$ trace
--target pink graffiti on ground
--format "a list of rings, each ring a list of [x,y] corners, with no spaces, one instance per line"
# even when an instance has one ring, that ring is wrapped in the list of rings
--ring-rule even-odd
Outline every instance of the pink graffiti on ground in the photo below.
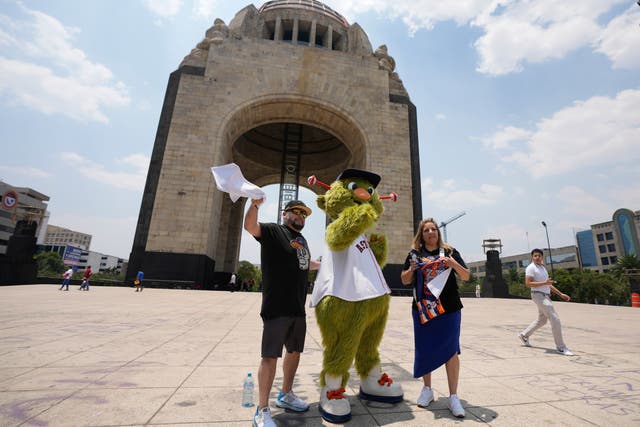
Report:
[[[47,421],[37,419],[38,416],[61,401],[68,399],[77,400],[90,400],[96,404],[105,404],[109,402],[106,399],[95,396],[89,396],[81,397],[56,395],[58,396],[53,396],[15,401],[0,405],[0,414],[5,414],[9,417],[14,419],[21,424],[24,423],[35,426],[42,427],[50,425]],[[32,416],[28,415],[28,411],[36,405],[48,402],[53,402],[50,406],[44,409],[37,414]]]

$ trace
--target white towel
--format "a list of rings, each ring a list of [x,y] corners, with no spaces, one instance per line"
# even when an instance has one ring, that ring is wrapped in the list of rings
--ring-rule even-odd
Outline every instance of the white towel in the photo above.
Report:
[[[259,187],[245,179],[239,167],[234,163],[213,167],[211,169],[217,187],[220,191],[227,192],[234,203],[241,197],[247,197],[253,199],[265,199],[266,195]]]

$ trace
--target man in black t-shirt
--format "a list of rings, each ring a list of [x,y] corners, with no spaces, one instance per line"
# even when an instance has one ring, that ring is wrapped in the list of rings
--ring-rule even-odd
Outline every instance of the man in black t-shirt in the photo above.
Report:
[[[294,200],[287,203],[282,214],[282,225],[271,223],[258,223],[258,207],[263,203],[263,199],[253,200],[245,216],[244,227],[261,245],[261,264],[263,281],[261,315],[263,321],[262,356],[258,374],[259,394],[259,402],[254,419],[254,425],[275,426],[270,413],[268,399],[276,372],[277,358],[282,356],[282,347],[287,347],[283,363],[283,381],[282,388],[276,401],[276,406],[300,412],[308,410],[309,405],[295,395],[292,389],[293,381],[299,362],[300,354],[303,350],[306,331],[305,307],[307,282],[309,269],[319,269],[319,263],[311,260],[307,242],[300,232],[304,227],[307,216],[311,214],[311,210],[302,201]]]

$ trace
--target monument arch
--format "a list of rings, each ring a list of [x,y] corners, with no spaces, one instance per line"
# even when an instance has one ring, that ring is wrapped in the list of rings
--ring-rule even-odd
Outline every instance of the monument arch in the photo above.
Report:
[[[399,283],[399,271],[415,229],[421,217],[420,179],[416,111],[395,69],[395,62],[384,45],[373,51],[365,33],[357,24],[350,25],[342,16],[316,0],[266,2],[259,10],[251,4],[238,12],[228,26],[219,18],[170,76],[151,159],[127,275],[131,279],[139,269],[150,279],[193,281],[206,289],[223,282],[237,266],[242,225],[244,201],[232,203],[227,195],[217,190],[209,167],[233,162],[239,165],[247,179],[260,186],[281,182],[286,167],[296,169],[296,186],[307,186],[306,177],[312,175],[331,183],[343,168],[351,167],[371,170],[382,175],[379,193],[398,192],[399,202],[384,204],[387,212],[378,223],[376,231],[386,233],[389,240],[389,255],[385,275],[392,286]],[[286,164],[292,145],[295,149],[296,161]]]

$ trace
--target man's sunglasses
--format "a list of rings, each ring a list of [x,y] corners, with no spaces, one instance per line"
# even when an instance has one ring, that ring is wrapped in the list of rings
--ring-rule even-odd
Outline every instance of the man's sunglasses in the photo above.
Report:
[[[292,208],[294,209],[289,209],[288,212],[291,212],[297,215],[301,216],[305,218],[308,216],[307,212],[301,209],[297,208]]]

